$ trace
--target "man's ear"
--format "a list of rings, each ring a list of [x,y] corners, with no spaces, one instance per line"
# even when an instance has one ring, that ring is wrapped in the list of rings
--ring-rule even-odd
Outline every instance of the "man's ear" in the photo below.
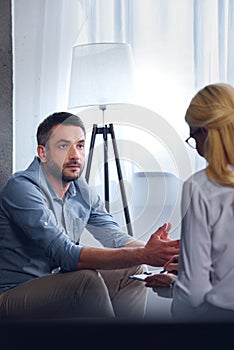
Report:
[[[37,148],[37,152],[38,156],[42,163],[45,163],[47,161],[46,150],[45,146],[41,145],[38,145]]]

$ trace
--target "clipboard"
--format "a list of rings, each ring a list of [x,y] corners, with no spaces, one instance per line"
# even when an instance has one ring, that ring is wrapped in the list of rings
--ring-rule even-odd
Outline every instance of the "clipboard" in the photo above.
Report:
[[[166,270],[165,270],[161,267],[152,271],[146,272],[142,274],[138,274],[129,276],[130,279],[132,279],[144,282],[147,277],[153,275],[159,274],[167,272]]]

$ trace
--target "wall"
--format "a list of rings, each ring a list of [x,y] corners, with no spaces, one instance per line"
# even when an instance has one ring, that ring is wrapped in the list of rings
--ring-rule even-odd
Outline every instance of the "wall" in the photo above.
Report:
[[[0,190],[12,172],[12,163],[13,141],[13,128],[12,105],[13,107],[12,98],[12,86],[13,88],[12,79],[12,40],[11,33],[12,35],[11,14],[11,0],[1,0],[0,7],[0,75],[1,79],[0,80]]]

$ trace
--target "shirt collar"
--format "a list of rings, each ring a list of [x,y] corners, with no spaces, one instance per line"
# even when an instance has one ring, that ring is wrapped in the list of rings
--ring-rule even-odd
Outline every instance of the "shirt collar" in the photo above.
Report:
[[[61,200],[58,196],[51,184],[46,174],[44,169],[42,165],[41,167],[40,184],[41,187],[46,188],[50,193],[53,199],[60,200]],[[72,181],[66,193],[66,194],[65,198],[67,199],[71,197],[75,196],[76,192],[76,187],[75,189],[74,181]]]
[[[66,194],[66,198],[67,196],[71,197],[75,196],[76,192],[76,190],[75,185],[73,180],[70,184],[70,185]]]

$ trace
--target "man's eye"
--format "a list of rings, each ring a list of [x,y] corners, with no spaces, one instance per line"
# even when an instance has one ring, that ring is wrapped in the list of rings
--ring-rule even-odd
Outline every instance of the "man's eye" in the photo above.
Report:
[[[59,147],[59,149],[66,149],[67,148],[67,144],[60,144]]]
[[[84,150],[85,145],[84,144],[80,144],[79,143],[78,148],[82,150],[83,148]]]

